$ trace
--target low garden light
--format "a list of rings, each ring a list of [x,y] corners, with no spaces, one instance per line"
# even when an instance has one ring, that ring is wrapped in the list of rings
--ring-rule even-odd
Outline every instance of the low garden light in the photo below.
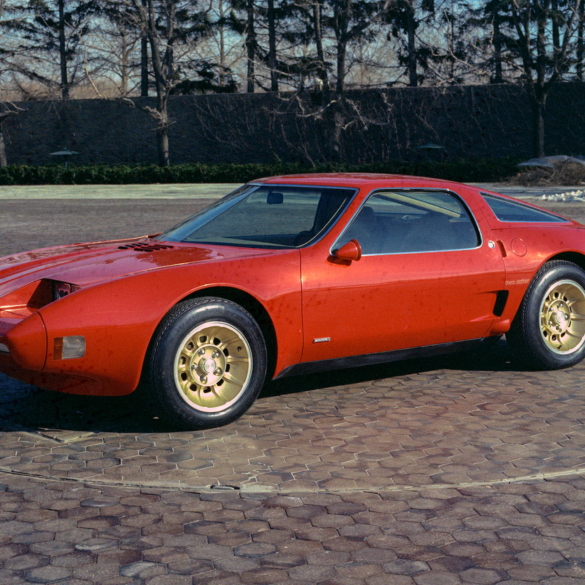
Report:
[[[62,150],[55,152],[49,154],[49,156],[62,157],[64,157],[63,158],[65,162],[65,170],[66,168],[67,170],[68,166],[69,157],[81,154],[78,152],[70,150],[66,148]]]

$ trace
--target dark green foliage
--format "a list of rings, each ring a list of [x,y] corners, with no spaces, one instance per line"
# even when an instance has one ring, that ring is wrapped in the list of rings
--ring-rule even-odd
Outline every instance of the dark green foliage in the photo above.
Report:
[[[325,163],[312,167],[296,163],[246,164],[187,164],[164,167],[153,165],[121,165],[111,166],[99,165],[71,166],[67,169],[61,165],[42,166],[10,165],[0,169],[0,185],[11,185],[76,184],[80,185],[99,184],[202,183],[242,183],[267,176],[302,173],[337,172],[386,173],[424,176],[464,182],[494,182],[513,175],[517,172],[516,166],[521,160],[516,158],[490,159],[485,158],[450,161],[405,162],[397,161],[363,165],[352,165],[341,163]]]

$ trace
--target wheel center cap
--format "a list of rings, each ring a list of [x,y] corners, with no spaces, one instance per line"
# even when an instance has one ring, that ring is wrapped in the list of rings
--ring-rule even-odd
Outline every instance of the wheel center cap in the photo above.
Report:
[[[553,334],[564,333],[568,327],[570,322],[568,312],[568,308],[565,307],[564,304],[559,302],[555,306],[551,307],[548,318],[549,322],[549,328]]]
[[[204,372],[210,374],[216,370],[217,366],[215,360],[211,358],[203,358],[199,363],[199,368]]]

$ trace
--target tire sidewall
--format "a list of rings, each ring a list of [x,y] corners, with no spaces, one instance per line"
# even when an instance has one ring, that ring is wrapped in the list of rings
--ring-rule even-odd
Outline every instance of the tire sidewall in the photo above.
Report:
[[[264,383],[267,363],[265,343],[260,329],[253,317],[241,307],[230,301],[209,298],[200,300],[186,301],[179,311],[170,315],[168,322],[162,324],[151,355],[150,385],[170,417],[182,426],[195,429],[215,427],[229,423],[247,411],[258,395]],[[245,390],[236,401],[224,410],[216,412],[203,412],[192,407],[182,397],[175,381],[175,362],[178,349],[188,334],[198,326],[211,321],[225,323],[239,330],[247,340],[252,354],[252,371]]]
[[[550,349],[544,340],[541,331],[541,307],[546,293],[554,284],[563,280],[573,281],[585,289],[585,273],[579,266],[569,263],[563,263],[542,272],[533,284],[524,309],[524,332],[531,349],[542,363],[551,368],[561,368],[571,366],[581,361],[585,356],[585,343],[576,351],[566,354],[557,354]]]

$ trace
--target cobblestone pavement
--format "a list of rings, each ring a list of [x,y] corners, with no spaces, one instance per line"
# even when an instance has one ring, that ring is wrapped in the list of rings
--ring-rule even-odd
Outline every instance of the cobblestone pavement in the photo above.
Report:
[[[0,583],[222,585],[241,583],[308,585],[372,585],[529,584],[566,585],[585,584],[585,365],[557,372],[518,372],[503,341],[487,353],[456,355],[282,380],[269,384],[245,417],[227,427],[203,432],[175,432],[146,413],[139,394],[120,398],[77,397],[47,392],[0,377]],[[122,203],[110,200],[43,202],[35,210],[17,201],[2,201],[2,244],[8,254],[25,234],[32,247],[54,242],[49,211],[65,242],[81,233],[113,237],[161,222],[173,223],[193,210],[193,202],[146,201]],[[19,213],[24,224],[20,239],[6,242],[3,231]],[[551,208],[584,220],[579,205],[549,204]]]

